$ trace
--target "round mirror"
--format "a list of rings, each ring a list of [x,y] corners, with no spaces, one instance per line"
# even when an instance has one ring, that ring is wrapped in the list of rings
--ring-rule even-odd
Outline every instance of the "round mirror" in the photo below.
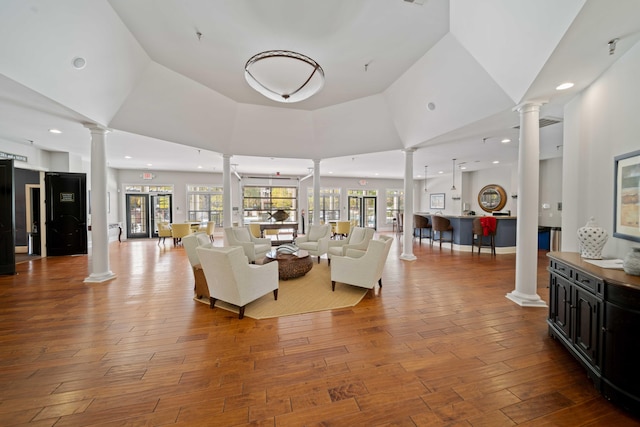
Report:
[[[507,199],[505,190],[501,186],[492,184],[486,186],[481,189],[478,195],[478,202],[480,206],[484,211],[489,212],[498,211],[502,209],[506,204]]]

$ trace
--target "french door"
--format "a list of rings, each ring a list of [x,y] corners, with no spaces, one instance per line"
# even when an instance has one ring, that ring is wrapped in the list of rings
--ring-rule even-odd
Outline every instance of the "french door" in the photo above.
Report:
[[[172,223],[172,194],[126,194],[127,223],[127,238],[140,238],[157,237],[158,231],[158,223],[163,222]]]
[[[127,226],[127,238],[141,238],[150,237],[149,204],[149,194],[127,194],[126,197]]]
[[[354,221],[357,226],[377,229],[377,197],[371,196],[348,196],[349,213],[348,220]]]
[[[152,237],[158,237],[158,224],[161,222],[165,222],[172,223],[172,194],[154,194],[151,195],[152,221],[151,227]]]

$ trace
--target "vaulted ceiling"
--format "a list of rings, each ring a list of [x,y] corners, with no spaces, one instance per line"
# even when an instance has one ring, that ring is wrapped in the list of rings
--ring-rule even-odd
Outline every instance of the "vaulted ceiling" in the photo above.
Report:
[[[315,158],[321,160],[321,171],[339,176],[401,178],[404,166],[402,149],[414,147],[414,174],[421,174],[425,164],[434,175],[440,168],[450,172],[452,157],[477,169],[489,167],[494,159],[506,164],[517,161],[518,116],[513,107],[535,99],[545,102],[541,116],[562,120],[563,105],[592,82],[639,40],[640,1],[618,0],[614,4],[598,0],[482,0],[349,0],[133,0],[2,0],[0,8],[0,140],[34,145],[51,151],[68,151],[89,158],[90,140],[84,121],[111,127],[106,150],[111,168],[194,171],[221,171],[222,154],[231,154],[237,172],[250,173],[306,175]],[[326,74],[326,86],[315,96],[295,104],[278,104],[253,91],[244,80],[244,63],[257,52],[281,48],[302,53],[318,61]],[[541,128],[542,158],[557,156],[562,142],[562,124]],[[576,83],[569,91],[557,92],[554,88],[567,80]],[[71,61],[78,56],[86,59],[86,67],[76,70]],[[614,56],[609,54],[607,42],[618,37]],[[60,128],[62,135],[50,135],[49,128]],[[511,138],[511,144],[500,144],[502,138]]]

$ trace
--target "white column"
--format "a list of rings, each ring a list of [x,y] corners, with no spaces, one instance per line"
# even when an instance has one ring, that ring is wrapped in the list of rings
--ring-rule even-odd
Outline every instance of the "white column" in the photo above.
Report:
[[[109,252],[107,206],[107,186],[106,139],[107,129],[93,124],[84,124],[91,131],[91,220],[91,235],[92,241],[90,262],[91,262],[90,274],[83,282],[100,283],[115,278],[115,274],[110,270],[109,259]]]
[[[516,275],[515,290],[505,296],[521,306],[546,307],[546,303],[537,295],[538,227],[539,171],[539,119],[540,103],[527,103],[516,108],[520,115],[520,130],[518,172],[519,170],[517,209],[518,214],[517,223]]]
[[[320,224],[320,159],[313,159],[314,165],[313,188],[313,201],[314,199],[313,208],[313,224],[318,225]]]
[[[227,228],[232,226],[232,209],[231,202],[232,198],[231,189],[231,175],[230,160],[232,156],[228,154],[223,154],[223,227]]]
[[[402,260],[412,261],[417,259],[413,253],[413,214],[414,210],[413,191],[413,153],[416,151],[414,147],[403,150],[405,154],[404,193],[404,199],[403,230],[403,251],[399,258]]]

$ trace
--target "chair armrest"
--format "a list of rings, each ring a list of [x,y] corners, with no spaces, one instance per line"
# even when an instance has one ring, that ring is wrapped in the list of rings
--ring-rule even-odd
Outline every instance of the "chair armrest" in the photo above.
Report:
[[[257,244],[266,244],[271,245],[271,240],[268,238],[258,238],[252,236],[251,235],[252,243]]]
[[[301,235],[303,236],[298,236],[295,241],[297,243],[304,243],[308,241],[309,239],[308,235]]]
[[[351,258],[360,258],[364,256],[366,252],[366,250],[362,250],[353,248],[348,248],[350,249],[346,249],[345,256]]]
[[[343,251],[345,251],[345,252],[350,249],[356,249],[364,251],[366,251],[367,248],[369,244],[369,241],[363,241],[358,243],[345,245]]]
[[[344,239],[346,240],[329,240],[328,245],[329,248],[334,247],[343,247],[347,245],[348,244],[348,240]]]

